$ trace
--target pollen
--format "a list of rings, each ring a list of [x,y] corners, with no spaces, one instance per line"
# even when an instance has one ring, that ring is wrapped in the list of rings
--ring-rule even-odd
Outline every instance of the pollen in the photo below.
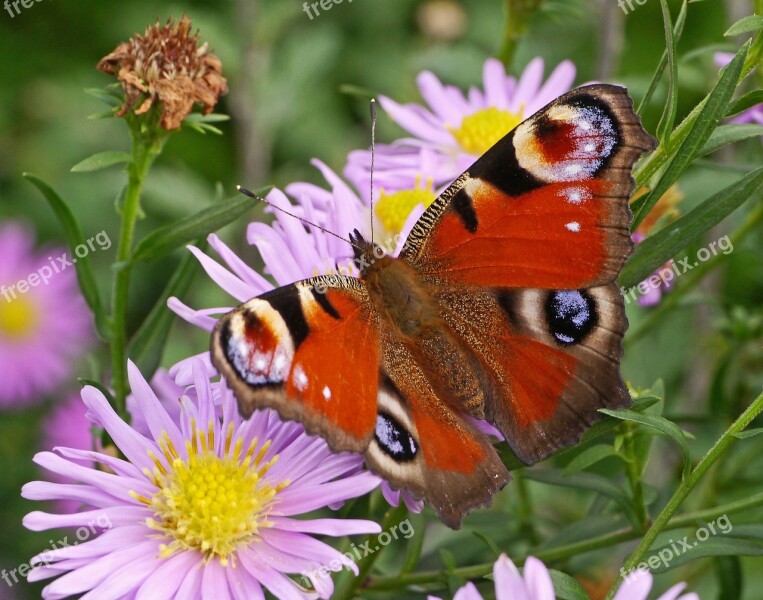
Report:
[[[233,439],[233,425],[230,425],[220,448],[215,450],[214,424],[210,423],[207,432],[193,428],[193,440],[186,442],[187,458],[182,458],[166,433],[159,439],[164,461],[152,455],[155,466],[153,472],[147,470],[146,475],[160,489],[149,499],[133,493],[133,497],[150,507],[155,515],[147,520],[147,525],[159,533],[168,543],[161,545],[160,556],[166,558],[182,551],[199,551],[207,561],[217,559],[222,566],[235,566],[237,549],[256,540],[260,529],[271,526],[268,517],[278,495],[290,482],[285,481],[274,486],[264,480],[264,476],[277,460],[277,455],[267,462],[262,462],[271,442],[260,445],[255,437],[245,450],[241,438]]]
[[[35,303],[31,300],[22,296],[18,296],[9,300],[0,297],[0,337],[4,337],[17,340],[26,338],[36,330],[39,319],[38,311]]]
[[[432,188],[433,182],[429,179],[426,186],[421,186],[421,177],[418,177],[413,189],[398,191],[388,194],[382,190],[380,197],[375,206],[375,214],[387,232],[395,234],[400,232],[412,210],[421,203],[427,208],[434,201],[436,197]]]
[[[459,128],[449,128],[449,129],[465,152],[474,155],[482,155],[504,136],[522,122],[521,115],[493,107],[488,107],[464,118]]]

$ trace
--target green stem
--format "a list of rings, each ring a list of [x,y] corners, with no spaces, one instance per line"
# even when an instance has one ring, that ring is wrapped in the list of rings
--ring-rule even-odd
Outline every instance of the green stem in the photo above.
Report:
[[[661,142],[658,147],[645,159],[638,164],[634,171],[633,175],[638,187],[644,186],[648,187],[652,178],[668,161],[674,154]],[[687,137],[708,100],[707,95],[674,130],[669,137],[671,148],[677,148]],[[740,84],[758,64],[763,48],[763,35],[758,35],[755,41],[751,46],[746,58],[739,80]]]
[[[622,574],[632,571],[639,563],[652,546],[657,537],[663,532],[674,514],[707,471],[735,440],[735,434],[742,432],[763,410],[763,393],[761,393],[733,424],[724,433],[698,464],[688,477],[683,481],[644,536],[636,549],[626,561],[617,580],[608,593],[606,600],[612,599],[624,578]]]
[[[114,391],[115,409],[122,417],[126,417],[125,403],[128,392],[127,371],[127,312],[131,267],[130,263],[136,224],[141,212],[140,201],[145,177],[155,157],[161,152],[162,139],[145,139],[139,135],[132,133],[132,156],[128,169],[128,181],[121,207],[121,225],[112,293],[112,337],[110,342],[112,375],[112,387]]]
[[[514,484],[517,494],[517,518],[519,522],[520,530],[523,538],[530,540],[530,544],[538,544],[537,534],[533,526],[532,515],[532,501],[523,470],[520,469],[513,472]]]
[[[505,22],[502,41],[502,45],[497,56],[503,63],[508,70],[511,66],[517,46],[522,37],[527,32],[527,25],[530,18],[538,9],[544,0],[505,0],[504,4]]]
[[[374,552],[367,556],[358,564],[359,572],[356,577],[345,579],[342,583],[338,585],[332,597],[337,600],[349,600],[357,596],[357,589],[364,586],[372,568],[386,546],[379,547],[372,545],[379,541],[379,534],[373,534],[366,537],[361,547],[367,543],[371,548],[377,548]],[[382,523],[382,532],[387,531],[393,526],[404,521],[408,513],[407,507],[401,498],[399,506],[388,511]],[[423,531],[415,533],[418,535],[424,535]]]
[[[649,515],[647,509],[642,482],[642,466],[640,463],[636,449],[635,440],[635,432],[636,428],[635,424],[626,422],[624,424],[623,448],[627,458],[626,469],[632,494],[633,505],[634,505],[639,528],[643,533],[648,528],[649,520]]]
[[[515,557],[518,562],[522,562],[528,554],[534,556],[547,563],[555,562],[639,538],[643,533],[629,527],[597,536],[584,541],[572,543],[546,550],[536,549],[530,551],[527,555]],[[723,515],[735,514],[753,508],[763,506],[763,492],[747,498],[712,508],[684,514],[671,519],[664,529],[666,531],[688,527],[700,522],[709,522]],[[441,571],[428,571],[375,579],[365,589],[377,591],[399,590],[412,585],[422,585],[446,581],[448,575]],[[492,572],[493,562],[459,568],[449,572],[464,579],[479,579]]]
[[[698,284],[711,269],[720,264],[723,254],[717,254],[705,262],[701,263],[690,272],[681,278],[679,286],[666,295],[658,307],[651,310],[648,316],[640,323],[638,327],[629,332],[625,339],[625,345],[629,346],[635,343],[655,327],[656,323],[675,308],[686,293]],[[734,248],[750,233],[757,230],[763,219],[763,204],[758,203],[754,209],[748,214],[744,221],[729,237]]]

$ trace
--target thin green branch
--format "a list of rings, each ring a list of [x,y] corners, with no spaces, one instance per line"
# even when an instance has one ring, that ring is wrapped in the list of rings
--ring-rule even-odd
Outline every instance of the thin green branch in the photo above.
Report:
[[[636,549],[626,561],[617,580],[608,593],[607,600],[613,598],[624,577],[621,573],[627,573],[636,568],[657,538],[667,527],[673,515],[708,470],[728,448],[736,440],[735,435],[743,431],[763,410],[763,393],[761,393],[733,424],[728,428],[685,480],[680,485],[644,536]]]
[[[557,562],[568,558],[641,538],[642,532],[630,527],[606,533],[583,541],[546,549],[531,549],[527,554],[514,557],[520,563],[528,556],[534,556],[547,563]],[[668,531],[693,526],[697,523],[709,522],[723,515],[728,515],[763,506],[763,492],[750,497],[711,508],[688,513],[672,518],[662,531]],[[391,577],[382,577],[372,580],[365,589],[376,591],[387,591],[404,589],[409,586],[430,584],[439,582],[446,583],[448,573],[441,571],[427,571]],[[464,579],[479,579],[491,573],[493,568],[493,562],[459,568],[449,572]]]
[[[527,30],[527,25],[529,20],[532,16],[540,7],[544,0],[505,0],[504,6],[505,18],[505,22],[502,41],[502,45],[497,56],[507,68],[511,67],[515,52],[519,42]]]
[[[649,516],[645,499],[642,481],[642,473],[643,469],[636,450],[635,437],[636,424],[626,421],[623,425],[624,429],[623,440],[623,450],[627,458],[626,465],[626,470],[632,495],[632,502],[635,508],[635,512],[639,528],[642,532],[646,531],[649,524]]]
[[[141,213],[140,201],[145,178],[155,158],[161,152],[163,138],[159,136],[145,137],[131,128],[132,148],[132,156],[128,168],[128,182],[120,209],[121,225],[113,283],[111,324],[112,334],[110,342],[112,377],[112,385],[116,405],[115,409],[124,419],[126,416],[126,397],[129,392],[127,378],[127,313],[131,270],[130,263],[137,221]]]

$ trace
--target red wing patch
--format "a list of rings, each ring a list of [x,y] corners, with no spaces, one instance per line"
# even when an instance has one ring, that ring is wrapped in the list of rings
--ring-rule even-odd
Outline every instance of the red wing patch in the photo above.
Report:
[[[277,409],[283,418],[301,421],[308,431],[325,437],[334,450],[364,451],[374,432],[378,383],[378,341],[371,316],[366,289],[359,280],[334,276],[327,276],[279,288],[249,301],[219,320],[212,337],[212,361],[225,376],[237,397],[242,414],[247,415],[257,408],[268,407]]]
[[[410,234],[401,257],[416,267],[429,282],[498,287],[530,287],[550,289],[580,289],[613,282],[631,251],[629,198],[633,188],[631,169],[639,155],[654,147],[654,141],[642,128],[625,90],[616,86],[596,85],[579,88],[561,97],[510,132],[473,165],[426,210]]]

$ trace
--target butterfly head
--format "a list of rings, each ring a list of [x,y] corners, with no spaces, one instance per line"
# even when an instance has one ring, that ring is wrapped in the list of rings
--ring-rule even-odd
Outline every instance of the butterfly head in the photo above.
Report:
[[[385,250],[379,245],[365,239],[359,230],[356,229],[348,235],[353,248],[354,254],[354,260],[360,271],[362,276],[366,274],[375,265],[382,266],[378,264],[385,261],[383,259],[390,260]]]

